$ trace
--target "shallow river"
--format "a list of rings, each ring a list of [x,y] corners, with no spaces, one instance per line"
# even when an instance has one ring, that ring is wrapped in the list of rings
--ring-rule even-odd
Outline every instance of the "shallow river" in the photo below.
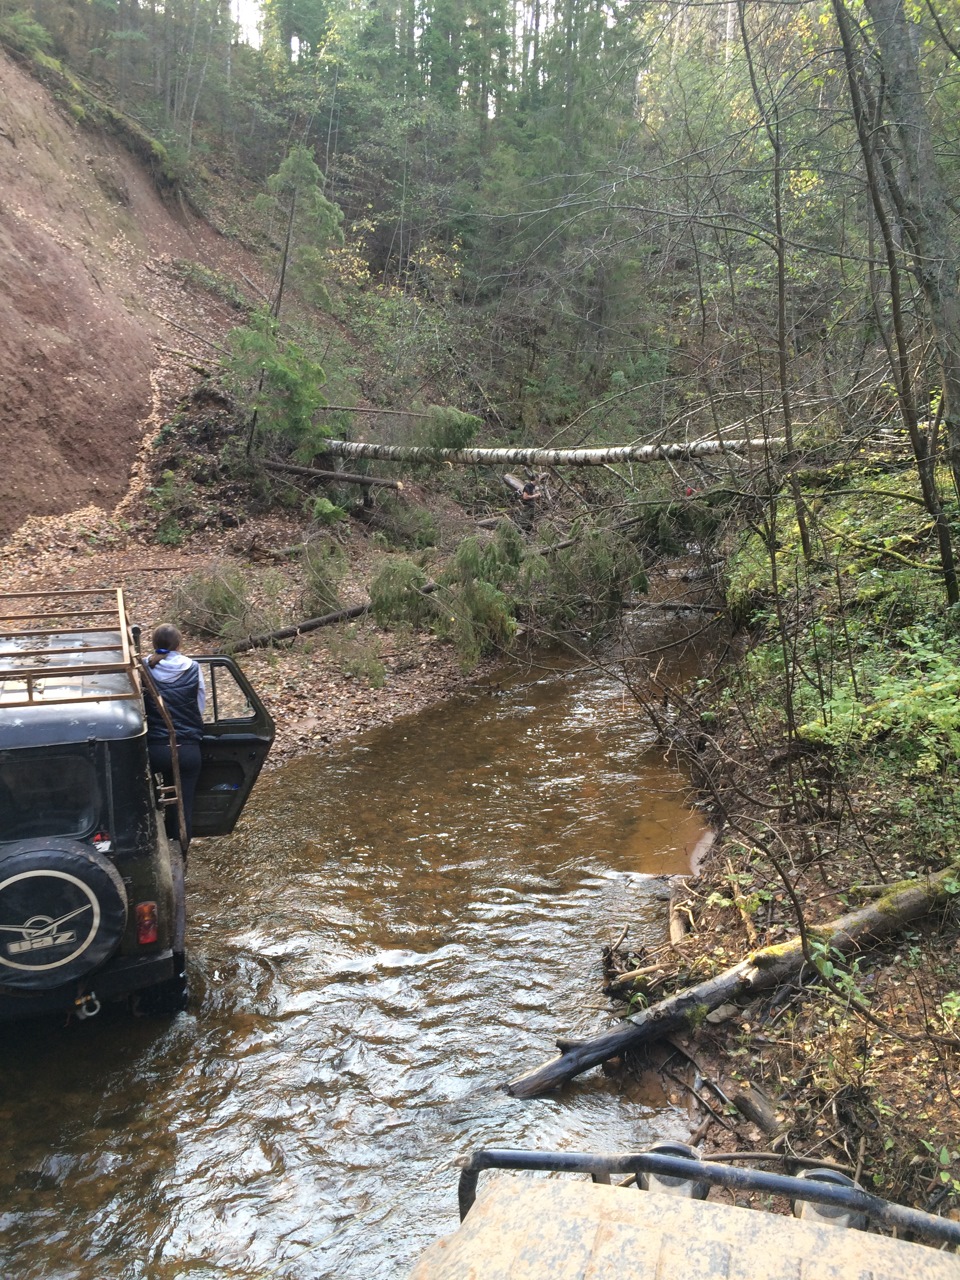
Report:
[[[658,942],[664,931],[663,885],[649,876],[685,870],[702,824],[682,806],[687,788],[645,739],[618,685],[569,674],[539,681],[530,673],[511,688],[454,704],[362,736],[344,750],[294,762],[263,778],[234,837],[195,844],[189,869],[192,1011],[165,1025],[110,1012],[83,1024],[0,1026],[0,1106],[4,1157],[0,1166],[0,1277],[21,1280],[204,1280],[403,1277],[426,1242],[457,1224],[455,1157],[483,1144],[624,1151],[684,1133],[684,1117],[648,1087],[624,1090],[594,1071],[547,1101],[517,1102],[497,1086],[551,1055],[555,1034],[608,1025],[599,987],[601,947],[629,923],[631,940]]]

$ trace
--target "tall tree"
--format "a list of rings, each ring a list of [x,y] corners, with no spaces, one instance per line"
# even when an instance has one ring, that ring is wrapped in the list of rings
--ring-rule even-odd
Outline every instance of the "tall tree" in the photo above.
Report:
[[[875,89],[857,62],[853,35],[854,27],[843,0],[832,0],[842,42],[852,104],[870,194],[885,249],[893,320],[892,373],[917,464],[924,500],[935,523],[948,603],[960,602],[951,533],[936,484],[934,432],[923,433],[907,342],[898,248],[887,203],[898,221],[926,304],[941,373],[940,415],[945,423],[955,490],[960,499],[960,302],[957,291],[957,247],[952,236],[948,201],[930,141],[931,125],[924,103],[916,60],[900,0],[868,0],[882,71],[882,84]]]

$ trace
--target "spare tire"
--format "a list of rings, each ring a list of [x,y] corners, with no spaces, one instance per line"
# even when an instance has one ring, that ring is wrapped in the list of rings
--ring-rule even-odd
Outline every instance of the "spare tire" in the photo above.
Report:
[[[19,840],[0,850],[0,986],[34,991],[49,989],[77,979],[107,959],[119,946],[127,920],[127,897],[123,882],[113,863],[86,844],[65,838]]]

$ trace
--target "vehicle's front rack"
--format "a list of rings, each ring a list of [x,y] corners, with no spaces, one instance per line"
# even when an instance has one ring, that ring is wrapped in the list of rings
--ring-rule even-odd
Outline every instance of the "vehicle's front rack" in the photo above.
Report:
[[[594,1181],[608,1182],[613,1175],[655,1174],[666,1178],[717,1185],[741,1191],[758,1191],[859,1213],[884,1226],[906,1231],[940,1244],[960,1246],[960,1223],[884,1200],[854,1185],[839,1185],[806,1177],[794,1177],[650,1151],[617,1155],[577,1152],[547,1152],[481,1148],[459,1162],[461,1169],[458,1192],[461,1222],[475,1201],[480,1171],[489,1169],[589,1173]]]
[[[0,594],[0,707],[6,709],[120,699],[139,699],[140,692],[122,588],[89,588]]]

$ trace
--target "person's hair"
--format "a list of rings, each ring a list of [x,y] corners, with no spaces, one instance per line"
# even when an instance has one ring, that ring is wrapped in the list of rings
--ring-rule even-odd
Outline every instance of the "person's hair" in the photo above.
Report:
[[[179,650],[182,638],[180,632],[173,624],[166,623],[158,625],[152,636],[153,653],[148,657],[148,664],[151,668],[156,666],[165,654],[174,651]]]

